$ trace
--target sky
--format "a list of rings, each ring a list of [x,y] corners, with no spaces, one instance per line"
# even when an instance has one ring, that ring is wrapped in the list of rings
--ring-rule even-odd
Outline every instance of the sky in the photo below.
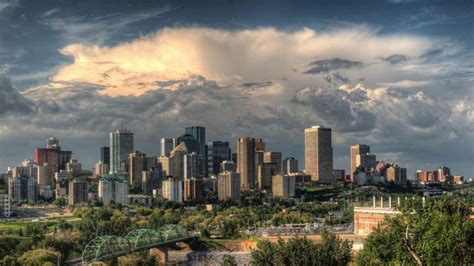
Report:
[[[470,1],[185,1],[104,1],[48,0],[42,1],[0,0],[0,171],[33,156],[34,147],[44,147],[48,137],[57,137],[62,147],[73,151],[74,157],[90,168],[99,158],[99,147],[108,145],[108,133],[124,126],[135,133],[135,149],[151,155],[159,155],[159,138],[183,135],[185,126],[206,126],[207,141],[228,140],[234,148],[238,136],[263,137],[269,151],[282,151],[284,157],[295,156],[304,167],[304,129],[317,124],[332,128],[335,168],[348,170],[350,145],[359,143],[370,145],[378,160],[397,163],[407,169],[410,178],[417,169],[432,170],[442,165],[450,167],[453,174],[474,177],[474,2]]]

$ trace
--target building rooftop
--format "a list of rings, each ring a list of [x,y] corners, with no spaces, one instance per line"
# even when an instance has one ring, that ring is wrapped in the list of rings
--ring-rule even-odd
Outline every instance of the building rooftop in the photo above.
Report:
[[[102,181],[114,181],[125,182],[127,181],[127,177],[123,175],[104,175],[100,177],[101,182]]]

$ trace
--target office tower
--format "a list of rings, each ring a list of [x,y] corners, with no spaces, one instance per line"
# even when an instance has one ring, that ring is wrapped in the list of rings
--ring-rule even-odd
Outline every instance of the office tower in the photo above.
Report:
[[[259,138],[255,139],[255,151],[260,151],[264,152],[265,150],[265,144],[262,138]]]
[[[18,176],[12,176],[9,180],[8,188],[10,198],[16,202],[20,202],[25,200],[31,202],[36,203],[38,199],[38,190],[36,180],[37,178],[24,175]]]
[[[220,171],[220,165],[223,161],[230,160],[230,155],[231,151],[230,149],[229,142],[225,141],[213,141],[208,143],[207,148],[207,153],[208,159],[207,161],[208,165],[208,169],[207,171],[208,175],[217,175]]]
[[[202,177],[200,173],[201,173],[201,164],[200,157],[197,153],[193,152],[192,153],[186,154],[184,155],[183,160],[183,171],[184,169],[183,176],[184,180],[190,179],[193,178]]]
[[[237,160],[238,162],[237,157],[237,152],[233,152],[235,153],[231,153],[231,160],[237,164]]]
[[[162,190],[163,198],[170,200],[168,201],[182,202],[183,200],[183,195],[182,182],[175,178],[170,178],[168,179],[163,181],[162,186]]]
[[[58,168],[59,170],[58,163],[58,151],[57,149],[39,148],[35,148],[34,153],[34,160],[37,165],[40,165],[47,164],[54,167],[56,171]]]
[[[439,182],[443,183],[446,182],[452,182],[453,179],[450,170],[450,168],[442,166],[437,170],[438,174],[438,178]]]
[[[391,164],[387,169],[386,173],[387,181],[389,182],[393,182],[398,185],[406,185],[407,181],[406,168],[402,168],[395,164]]]
[[[127,177],[123,175],[107,175],[100,177],[98,190],[98,194],[99,198],[104,205],[106,205],[112,202],[119,204],[123,206],[128,206],[128,193],[129,185],[128,187]]]
[[[272,176],[273,176],[279,173],[277,170],[277,163],[267,162],[257,166],[257,187],[262,190],[265,189],[271,189],[272,185]]]
[[[198,149],[197,152],[202,158],[204,158],[206,153],[206,149],[205,148],[206,142],[205,127],[195,126],[191,126],[193,127],[186,127],[185,132],[185,134],[188,134],[194,137],[194,138],[197,142]]]
[[[100,163],[101,161],[103,165],[104,164],[110,165],[110,148],[107,146],[105,146],[100,148]]]
[[[237,141],[237,171],[240,175],[241,187],[242,190],[247,190],[251,189],[255,187],[256,180],[256,176],[255,144],[255,139],[247,137],[245,138],[239,138]]]
[[[184,156],[189,153],[190,153],[194,152],[188,149],[188,145],[194,146],[193,145],[192,143],[188,143],[183,141],[172,151],[171,150],[170,159],[170,167],[168,175],[171,176],[178,178],[179,180],[183,180],[184,178]]]
[[[199,147],[198,142],[193,135],[189,134],[185,134],[177,138],[175,150],[181,143],[185,143],[185,145],[188,151],[188,153],[194,152],[198,153]],[[171,152],[170,155],[171,157]]]
[[[272,177],[272,189],[273,197],[292,198],[295,194],[295,177],[293,176],[283,174],[279,174]]]
[[[293,157],[288,157],[283,160],[283,173],[287,174],[294,173],[298,172],[298,160]]]
[[[69,181],[68,198],[68,205],[75,205],[88,202],[88,194],[89,184],[87,180],[74,179],[74,180]]]
[[[60,149],[59,143],[58,139],[54,138],[55,137],[51,137],[47,139],[47,149]]]
[[[73,173],[81,172],[82,170],[82,164],[77,161],[79,160],[70,160],[66,165],[66,171]]]
[[[203,199],[203,181],[200,179],[187,179],[185,180],[184,181],[184,201],[198,201]]]
[[[128,158],[129,162],[128,164],[129,166],[129,171],[128,169],[129,177],[129,183],[132,189],[133,188],[141,188],[142,173],[145,169],[144,168],[144,161],[146,156],[145,154],[138,151],[132,153],[130,153]]]
[[[9,195],[5,194],[0,194],[0,216],[3,218],[7,218],[11,216],[11,199]]]
[[[110,173],[112,174],[120,172],[122,164],[128,164],[128,154],[133,153],[134,147],[134,137],[133,133],[125,129],[123,129],[115,132],[111,132],[109,136],[110,138]]]
[[[220,169],[219,173],[227,171],[231,171],[235,172],[237,168],[237,166],[235,162],[233,161],[226,161],[228,160],[224,161],[220,164]]]
[[[103,175],[105,175],[109,173],[110,169],[108,164],[105,164],[101,162],[95,164],[94,173],[95,177],[99,177]]]
[[[142,189],[143,193],[151,195],[153,192],[153,190],[161,189],[162,187],[163,171],[156,167],[157,168],[152,168],[148,170],[142,172]]]
[[[331,135],[331,129],[320,126],[313,126],[313,127],[305,129],[305,172],[311,175],[313,181],[330,183],[332,179],[333,161],[333,153]]]
[[[275,171],[278,173],[282,172],[282,153],[280,152],[265,152],[264,155],[264,163],[275,163],[276,165]]]
[[[260,165],[264,163],[264,153],[266,152],[257,150],[255,152],[255,162],[256,168],[259,164]]]
[[[163,156],[170,156],[170,152],[177,146],[176,139],[174,138],[161,138],[160,141],[160,155]]]
[[[225,171],[227,172],[219,173],[217,182],[218,190],[218,199],[222,201],[229,199],[236,201],[240,199],[241,189],[241,185],[240,174],[235,172]]]
[[[66,168],[67,163],[71,161],[72,157],[72,151],[58,150],[57,156],[58,154],[58,161],[57,159],[58,165],[58,169],[56,170],[65,170]]]
[[[37,169],[38,169],[37,174],[37,184],[40,186],[48,185],[52,186],[53,185],[53,181],[55,176],[55,172],[56,170],[54,166],[51,166],[46,163],[46,164],[38,166]]]
[[[351,145],[350,157],[351,163],[350,167],[350,171],[351,181],[355,182],[354,177],[354,173],[359,166],[358,162],[357,161],[357,155],[362,155],[371,153],[370,152],[370,146],[362,144]]]

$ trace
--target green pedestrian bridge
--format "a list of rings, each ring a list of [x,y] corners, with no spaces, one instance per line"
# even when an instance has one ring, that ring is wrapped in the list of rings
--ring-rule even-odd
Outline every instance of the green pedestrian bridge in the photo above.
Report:
[[[88,243],[83,251],[81,259],[83,263],[88,263],[116,258],[130,253],[173,244],[193,239],[193,235],[189,234],[185,227],[178,225],[165,225],[157,230],[145,229],[134,229],[125,236],[119,236],[111,235],[99,236],[95,238]]]

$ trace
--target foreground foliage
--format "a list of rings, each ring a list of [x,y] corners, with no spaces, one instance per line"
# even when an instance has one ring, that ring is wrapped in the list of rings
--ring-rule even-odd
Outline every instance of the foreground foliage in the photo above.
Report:
[[[275,244],[267,240],[259,241],[257,244],[257,249],[251,253],[253,265],[290,265],[294,266],[315,265],[347,265],[351,259],[351,244],[347,240],[343,241],[337,238],[335,234],[326,232],[322,234],[322,243],[316,243],[306,238],[290,238],[286,243],[283,239],[279,239]]]
[[[373,233],[368,237],[363,249],[356,258],[356,264],[362,265],[472,265],[474,261],[474,223],[470,218],[471,211],[468,205],[461,199],[444,198],[437,200],[427,200],[424,209],[421,200],[410,200],[401,209],[401,215],[388,219]]]

